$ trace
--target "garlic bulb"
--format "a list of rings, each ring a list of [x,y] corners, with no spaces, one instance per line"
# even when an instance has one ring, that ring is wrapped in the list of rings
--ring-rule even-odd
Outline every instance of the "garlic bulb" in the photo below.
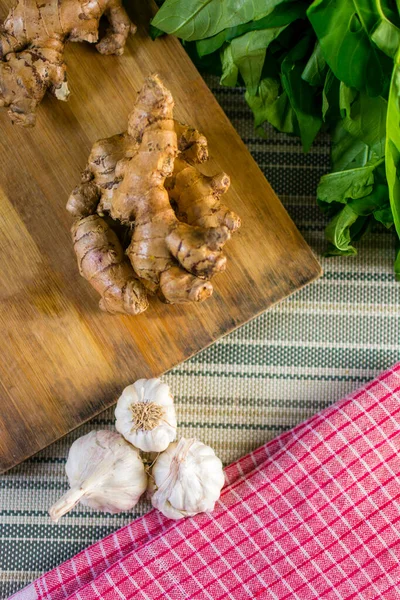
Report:
[[[62,516],[71,510],[79,501],[84,505],[104,512],[115,513],[131,510],[137,503],[147,486],[147,475],[138,451],[125,441],[119,434],[109,431],[93,431],[77,440],[71,445],[66,465],[66,473],[68,477],[71,489],[52,506],[49,511],[52,520],[56,522]]]
[[[177,421],[172,397],[169,390],[169,386],[158,379],[141,379],[125,388],[118,400],[115,412],[116,422],[116,429],[134,446],[146,452],[163,452],[176,437]]]
[[[179,519],[183,517],[192,516],[198,513],[213,510],[215,503],[219,497],[224,483],[224,475],[221,461],[215,454],[212,448],[194,439],[188,439],[182,438],[179,442],[171,444],[166,451],[160,454],[153,467],[152,474],[154,481],[153,486],[154,492],[151,499],[153,506],[159,510],[167,517],[173,519]]]

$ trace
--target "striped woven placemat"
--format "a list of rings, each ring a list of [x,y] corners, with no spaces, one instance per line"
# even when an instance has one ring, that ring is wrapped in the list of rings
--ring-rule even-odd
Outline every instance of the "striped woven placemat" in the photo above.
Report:
[[[359,256],[346,258],[323,259],[325,221],[315,202],[315,191],[320,176],[329,169],[329,146],[327,138],[319,137],[308,155],[304,155],[297,140],[270,130],[268,139],[262,139],[254,133],[252,117],[240,90],[219,88],[211,77],[208,81],[217,98],[306,239],[321,260],[325,273],[322,278],[166,375],[164,379],[171,385],[175,397],[181,435],[197,437],[211,445],[226,464],[260,445],[346,394],[398,360],[400,356],[399,286],[393,279],[394,235],[382,228],[375,228],[359,246]],[[47,508],[68,488],[64,472],[65,458],[72,440],[95,428],[112,428],[114,411],[109,410],[72,434],[0,478],[0,598],[5,598],[39,575],[147,510],[147,503],[141,502],[134,514],[104,515],[80,506],[56,526],[49,522]]]

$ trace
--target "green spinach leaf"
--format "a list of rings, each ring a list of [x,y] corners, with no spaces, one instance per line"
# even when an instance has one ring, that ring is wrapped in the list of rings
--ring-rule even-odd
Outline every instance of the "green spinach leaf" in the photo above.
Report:
[[[221,80],[221,84],[232,87],[236,85],[238,77],[239,70],[233,58],[232,47],[229,43],[221,53],[222,73]]]
[[[386,175],[389,188],[389,194],[390,202],[394,223],[397,233],[400,239],[400,135],[400,48],[395,60],[390,89],[387,116],[387,122],[386,129],[387,131],[385,156],[386,160]]]
[[[166,0],[153,19],[152,24],[167,33],[175,35],[186,41],[193,41],[213,36],[227,28],[263,18],[275,7],[281,4],[287,3],[291,0],[252,0],[251,2],[244,0]]]
[[[343,126],[343,121],[339,120],[332,130],[332,138],[331,157],[332,171],[336,172],[352,168],[364,166],[369,161],[369,147],[363,142],[353,137],[348,132]]]
[[[385,208],[379,209],[374,211],[373,214],[374,218],[388,229],[392,227],[394,223],[393,220],[393,215],[390,206],[386,206]]]
[[[302,142],[304,152],[308,151],[322,125],[321,108],[317,103],[315,89],[302,79],[302,74],[304,70],[304,60],[307,56],[310,45],[310,38],[304,37],[286,56],[282,62],[281,71],[282,85],[289,99],[294,112],[297,118],[299,132]]]
[[[354,0],[354,5],[363,27],[369,34],[382,22],[390,22],[387,18],[384,12],[381,0]]]
[[[223,30],[214,36],[200,40],[196,40],[196,48],[199,56],[203,57],[212,53],[221,48],[227,40],[226,32],[229,30]]]
[[[358,94],[357,90],[348,86],[341,80],[339,91],[339,99],[340,113],[343,118],[351,116],[351,106]]]
[[[321,45],[318,41],[314,48],[313,52],[306,65],[302,73],[302,78],[308,83],[312,86],[323,85],[326,75],[328,67],[322,53]]]
[[[247,33],[252,31],[285,26],[300,18],[304,18],[306,14],[306,9],[308,4],[300,0],[287,4],[282,4],[275,7],[263,18],[225,29],[216,35],[196,42],[198,52],[201,57],[220,48],[223,44]]]
[[[367,216],[373,214],[377,211],[385,210],[389,204],[388,188],[387,185],[381,184],[376,184],[371,193],[363,197],[355,199],[350,199],[348,203],[355,212],[360,216]]]
[[[263,124],[267,121],[279,131],[300,136],[306,152],[321,128],[332,136],[331,154],[332,172],[322,178],[318,190],[318,204],[332,219],[326,230],[330,254],[356,254],[354,244],[369,228],[374,220],[389,228],[394,225],[400,238],[400,0],[165,0],[150,29],[154,38],[163,32],[175,34],[182,39],[186,49],[198,67],[209,72],[222,74],[221,83],[232,86],[243,82],[246,87],[245,97],[253,112],[256,128],[264,133]],[[396,257],[395,270],[400,280],[400,244]]]
[[[322,177],[317,189],[317,196],[319,200],[326,203],[337,202],[347,204],[349,199],[358,199],[367,196],[372,192],[374,181],[374,170],[383,162],[383,158],[380,161],[363,167],[328,174]]]
[[[339,82],[329,67],[322,92],[322,117],[324,121],[334,118],[338,119],[339,111],[338,101],[339,99]]]
[[[354,101],[350,108],[349,115],[347,106],[345,110],[347,114],[343,120],[343,127],[354,137],[360,140],[370,147],[374,147],[379,155],[382,156],[385,150],[386,126],[387,102],[381,97],[372,98],[361,92],[358,98]]]
[[[329,252],[329,254],[337,253],[349,255],[354,255],[358,252],[352,245],[352,239],[351,228],[359,217],[355,211],[347,204],[331,221],[325,229],[326,237],[333,247]],[[335,248],[338,252],[334,252]]]
[[[394,58],[397,51],[400,46],[400,30],[389,21],[381,21],[373,31],[371,34],[371,39],[381,51],[391,58]]]
[[[383,60],[374,44],[370,41],[367,28],[360,19],[359,8],[356,0],[314,0],[307,12],[308,17],[319,40],[325,59],[337,78],[348,85],[366,93],[371,96],[378,96],[384,92],[387,64]]]
[[[280,86],[279,82],[271,78],[264,78],[260,84],[258,94],[255,96],[251,95],[246,92],[245,96],[248,103],[253,112],[255,120],[255,127],[259,128],[266,120],[280,131],[291,134],[295,132],[296,117],[287,95],[284,91],[280,93]]]
[[[275,40],[286,26],[282,27],[248,32],[248,33],[235,39],[229,44],[225,48],[222,52],[222,63],[226,62],[223,54],[228,53],[239,71],[247,88],[247,92],[251,95],[256,95],[260,80],[268,46]],[[230,63],[230,59],[228,59],[227,63]]]

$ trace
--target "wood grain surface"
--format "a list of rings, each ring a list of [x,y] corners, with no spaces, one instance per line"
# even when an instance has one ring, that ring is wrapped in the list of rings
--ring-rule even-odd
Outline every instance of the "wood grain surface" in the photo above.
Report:
[[[112,404],[124,386],[141,377],[158,376],[320,275],[319,265],[232,126],[177,40],[171,37],[151,41],[146,32],[151,10],[144,2],[138,2],[130,15],[139,28],[122,57],[101,57],[90,44],[69,44],[66,55],[72,97],[66,105],[48,96],[39,109],[36,129],[26,130],[11,125],[4,110],[0,111],[0,142],[1,162],[0,185],[0,313],[1,333],[0,356],[0,470],[4,471],[35,453]],[[231,175],[232,187],[227,196],[226,203],[242,217],[242,228],[227,245],[228,267],[226,273],[214,279],[215,294],[203,305],[167,306],[154,299],[150,309],[139,317],[109,316],[98,309],[98,297],[86,281],[79,276],[70,236],[71,219],[64,208],[68,195],[77,182],[94,140],[125,130],[129,112],[145,77],[157,71],[176,98],[176,117],[197,127],[208,137],[211,157],[207,170],[211,173],[222,169]],[[0,0],[0,19],[4,18],[13,0]]]

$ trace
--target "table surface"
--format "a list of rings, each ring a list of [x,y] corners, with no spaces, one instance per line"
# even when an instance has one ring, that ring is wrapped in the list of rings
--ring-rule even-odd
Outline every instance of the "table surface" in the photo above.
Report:
[[[37,126],[29,131],[11,125],[5,110],[0,115],[2,169],[0,173],[0,281],[0,329],[3,333],[0,348],[0,372],[2,407],[0,423],[0,473],[18,464],[112,405],[120,390],[135,379],[156,377],[182,362],[319,276],[319,265],[232,125],[226,117],[177,38],[166,36],[153,42],[148,33],[148,25],[152,12],[147,1],[132,6],[131,18],[139,30],[127,42],[123,57],[100,57],[91,44],[69,44],[66,51],[69,84],[76,92],[66,105],[48,97],[38,111]],[[182,304],[168,305],[153,298],[146,312],[134,318],[122,315],[112,317],[98,309],[99,295],[79,274],[70,234],[72,219],[65,209],[65,201],[77,183],[94,141],[126,129],[128,114],[146,77],[154,68],[175,99],[174,117],[197,128],[206,135],[210,152],[209,160],[201,166],[204,173],[213,174],[224,171],[232,175],[232,183],[223,201],[242,219],[242,226],[223,249],[227,259],[226,273],[213,279],[214,294],[207,302],[188,305]],[[0,6],[9,5],[11,0],[0,0]]]
[[[208,81],[217,98],[310,245],[322,262],[325,274],[317,281],[166,375],[164,380],[171,385],[176,401],[181,435],[196,437],[213,446],[224,462],[228,463],[343,396],[398,360],[400,354],[399,285],[394,282],[392,270],[395,239],[391,232],[377,228],[359,245],[359,256],[347,258],[323,258],[325,221],[315,202],[315,190],[319,177],[329,169],[329,141],[320,136],[308,155],[304,155],[297,140],[270,130],[268,139],[261,139],[254,134],[251,114],[239,89],[220,88],[212,77]],[[143,502],[138,506],[135,514],[105,515],[80,507],[55,526],[48,521],[47,508],[68,488],[64,472],[65,457],[73,440],[93,429],[112,428],[114,411],[109,410],[69,436],[0,478],[0,598],[5,598],[43,572],[144,512],[149,506]]]

